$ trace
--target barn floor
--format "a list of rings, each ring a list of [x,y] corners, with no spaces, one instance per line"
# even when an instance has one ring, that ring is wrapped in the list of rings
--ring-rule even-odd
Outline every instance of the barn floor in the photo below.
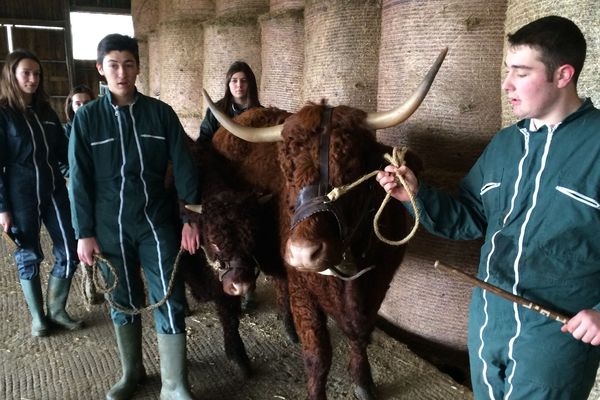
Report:
[[[103,399],[107,390],[120,376],[120,366],[111,322],[106,304],[94,306],[87,310],[83,301],[81,286],[81,272],[76,273],[69,303],[69,312],[75,317],[84,319],[87,324],[85,329],[74,332],[59,331],[46,338],[30,337],[30,319],[17,277],[13,256],[7,252],[4,242],[0,242],[0,399],[57,400]],[[222,332],[212,305],[191,303],[193,314],[187,318],[189,372],[193,392],[201,400],[264,400],[268,399],[293,400],[306,398],[300,347],[286,341],[275,313],[273,297],[268,283],[260,277],[258,295],[260,304],[257,311],[244,317],[241,324],[241,332],[255,371],[254,377],[244,382],[234,365],[227,361],[222,348]],[[376,331],[369,352],[380,399],[472,399],[471,392],[417,356],[400,343],[380,331]],[[160,389],[159,367],[156,340],[150,315],[144,312],[144,362],[150,378],[134,399],[157,399]],[[328,383],[328,395],[331,400],[352,399],[351,386],[346,370],[346,348],[340,335],[332,325],[335,356]],[[50,265],[45,261],[42,266],[42,281],[46,281]],[[51,254],[46,236],[44,238],[45,254]]]
[[[107,390],[120,376],[120,367],[113,331],[106,304],[93,306],[88,311],[83,302],[80,271],[76,274],[69,304],[70,314],[86,321],[87,327],[81,331],[71,332],[62,331],[45,338],[31,338],[30,333],[30,318],[18,281],[13,257],[7,252],[4,242],[0,242],[0,374],[0,398],[9,400],[58,400],[103,399]],[[254,377],[244,382],[236,368],[224,356],[220,325],[211,304],[190,303],[193,313],[187,319],[189,373],[193,392],[201,400],[295,400],[305,398],[304,378],[300,347],[286,341],[276,316],[272,292],[267,282],[261,276],[258,290],[259,310],[242,318],[241,332],[255,371]],[[471,392],[410,351],[406,346],[377,329],[368,351],[380,400],[397,399],[434,400],[473,399]],[[159,367],[156,340],[150,315],[144,312],[144,360],[149,378],[134,399],[157,399],[160,389]],[[351,385],[346,370],[346,348],[343,338],[332,324],[332,337],[334,341],[334,361],[328,383],[328,395],[330,400],[352,399]],[[47,279],[49,265],[45,261],[42,267],[43,282]],[[598,384],[589,399],[600,399]],[[44,242],[45,254],[51,254],[48,244]]]

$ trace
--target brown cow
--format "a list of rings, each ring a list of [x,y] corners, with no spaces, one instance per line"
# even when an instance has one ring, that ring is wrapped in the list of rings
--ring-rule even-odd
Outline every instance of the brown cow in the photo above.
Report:
[[[368,114],[360,110],[343,106],[331,108],[324,103],[307,105],[297,113],[287,118],[282,125],[262,131],[237,125],[215,107],[205,93],[211,111],[225,128],[243,139],[256,142],[283,141],[278,147],[278,161],[283,174],[283,182],[278,193],[281,197],[281,250],[286,263],[292,314],[303,348],[303,356],[307,380],[308,398],[312,400],[326,400],[326,381],[331,364],[332,350],[327,327],[327,315],[331,316],[348,339],[350,344],[349,369],[354,385],[354,395],[361,400],[375,399],[374,386],[367,354],[367,346],[376,321],[377,313],[396,270],[400,264],[404,253],[404,248],[390,246],[381,242],[374,236],[371,224],[375,211],[386,195],[373,181],[364,184],[332,203],[325,195],[329,189],[351,183],[365,174],[384,166],[383,154],[392,152],[389,147],[377,143],[374,130],[395,125],[408,118],[424,98],[445,56],[444,50],[417,91],[405,104],[390,112]],[[407,216],[404,208],[390,206],[385,209],[380,220],[380,232],[390,239],[398,239],[405,236]],[[350,280],[319,274],[320,273],[351,264],[359,278]],[[409,152],[406,161],[411,168],[421,169]]]

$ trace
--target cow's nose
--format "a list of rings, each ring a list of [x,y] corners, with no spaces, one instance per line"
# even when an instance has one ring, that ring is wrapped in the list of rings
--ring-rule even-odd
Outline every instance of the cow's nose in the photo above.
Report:
[[[324,249],[324,243],[317,243],[303,240],[299,241],[298,240],[294,241],[290,240],[286,247],[286,261],[290,266],[301,269],[312,270],[318,271],[320,267],[319,262],[321,260]]]

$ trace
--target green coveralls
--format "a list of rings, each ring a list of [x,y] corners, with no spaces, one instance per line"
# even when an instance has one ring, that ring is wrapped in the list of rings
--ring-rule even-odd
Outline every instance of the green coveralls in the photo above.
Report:
[[[416,197],[423,226],[431,232],[450,239],[472,239],[484,237],[478,273],[480,279],[552,309],[573,315],[584,309],[600,309],[600,111],[587,99],[581,107],[554,128],[544,126],[534,131],[530,120],[524,120],[498,132],[459,187],[459,196],[453,197],[422,184]],[[471,298],[468,341],[474,396],[478,399],[568,400],[587,399],[595,379],[600,356],[600,348],[586,344],[561,331],[561,324],[476,287]]]
[[[173,109],[161,101],[136,93],[134,103],[124,107],[113,106],[109,94],[87,104],[78,111],[74,120],[69,144],[70,188],[73,222],[77,238],[96,237],[102,253],[114,266],[118,274],[119,284],[112,294],[113,301],[127,308],[142,308],[144,292],[140,271],[142,265],[148,287],[150,303],[156,303],[166,295],[175,259],[180,246],[180,224],[173,212],[172,200],[164,190],[164,180],[169,160],[173,165],[173,172],[178,195],[185,203],[197,203],[199,199],[197,174],[184,139],[185,133]],[[154,311],[156,331],[163,334],[175,334],[184,332],[184,286],[180,279],[176,284],[167,302]],[[113,309],[111,315],[116,326],[131,323],[138,318]],[[104,266],[104,275],[112,284],[112,278]]]

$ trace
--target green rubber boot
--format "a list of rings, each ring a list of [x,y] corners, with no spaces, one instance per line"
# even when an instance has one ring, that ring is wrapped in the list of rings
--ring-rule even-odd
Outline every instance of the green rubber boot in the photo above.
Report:
[[[131,398],[136,391],[138,386],[146,377],[146,373],[143,365],[142,352],[142,331],[141,320],[137,319],[134,323],[121,326],[114,325],[115,332],[122,366],[122,377],[109,391],[106,396],[106,400],[126,400]]]
[[[40,277],[39,275],[29,280],[21,279],[20,281],[25,299],[29,309],[32,319],[32,323],[31,332],[32,336],[41,337],[49,335],[49,328],[48,323],[44,314],[43,305],[43,297],[41,287]]]
[[[186,343],[186,337],[184,332],[180,334],[157,334],[160,359],[161,380],[162,384],[160,395],[160,400],[193,400],[194,398],[190,390],[187,374]]]
[[[77,330],[83,328],[83,322],[78,320],[73,320],[66,311],[66,305],[72,279],[61,279],[50,275],[48,280],[47,299],[47,316],[49,321],[53,324],[68,330]]]

